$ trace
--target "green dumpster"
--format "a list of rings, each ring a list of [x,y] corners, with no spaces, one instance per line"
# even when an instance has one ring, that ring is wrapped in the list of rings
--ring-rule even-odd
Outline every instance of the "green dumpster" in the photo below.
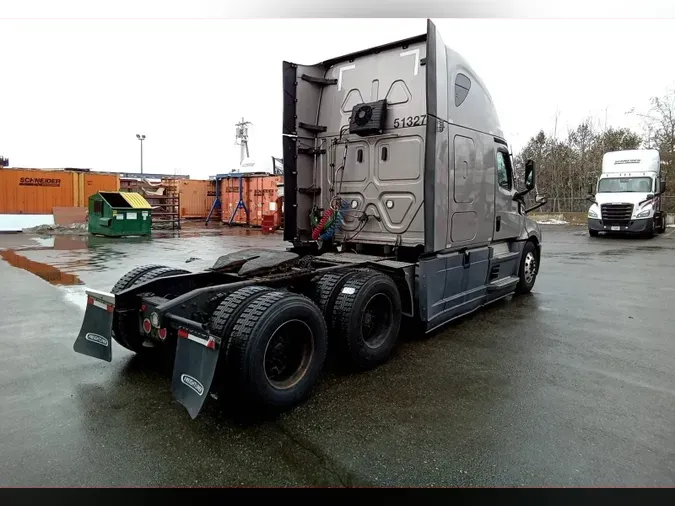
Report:
[[[89,197],[88,206],[88,229],[90,233],[110,237],[133,236],[145,236],[151,234],[151,206],[140,194],[131,192],[100,192]]]

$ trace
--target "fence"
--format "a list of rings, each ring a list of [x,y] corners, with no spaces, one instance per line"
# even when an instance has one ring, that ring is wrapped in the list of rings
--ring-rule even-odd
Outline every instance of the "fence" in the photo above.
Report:
[[[587,212],[590,206],[589,201],[584,198],[557,198],[550,196],[547,203],[535,212],[542,213],[580,212]],[[669,214],[675,214],[675,196],[664,196],[662,199],[662,208]],[[530,202],[528,198],[528,206],[534,204],[534,202]]]

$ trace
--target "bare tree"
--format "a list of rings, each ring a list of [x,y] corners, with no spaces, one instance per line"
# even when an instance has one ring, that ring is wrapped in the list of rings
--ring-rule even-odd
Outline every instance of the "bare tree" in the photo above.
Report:
[[[595,181],[600,172],[603,154],[608,151],[638,148],[642,142],[641,136],[624,128],[616,129],[610,127],[603,131],[596,131],[592,118],[587,118],[573,130],[569,130],[566,140],[559,140],[553,135],[547,137],[542,129],[514,158],[516,167],[522,172],[525,160],[533,158],[538,168],[538,188],[551,196],[549,203],[541,210],[550,212],[585,211],[589,205],[585,199],[588,184]],[[557,125],[554,125],[553,133],[557,133]]]

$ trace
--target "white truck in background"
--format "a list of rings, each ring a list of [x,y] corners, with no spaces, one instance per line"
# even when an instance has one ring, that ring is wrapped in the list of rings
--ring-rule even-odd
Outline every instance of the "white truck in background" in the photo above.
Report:
[[[593,185],[589,190],[589,200],[592,204],[588,212],[588,228],[590,237],[596,237],[601,232],[653,235],[664,232],[666,227],[666,212],[662,210],[662,202],[661,195],[666,191],[666,180],[662,177],[659,151],[651,149],[643,150],[627,150],[608,152],[603,155],[602,172],[593,191]]]

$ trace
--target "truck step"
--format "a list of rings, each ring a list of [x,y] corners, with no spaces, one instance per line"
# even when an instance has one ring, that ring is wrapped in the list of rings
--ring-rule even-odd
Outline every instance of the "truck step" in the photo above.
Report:
[[[487,287],[488,292],[505,289],[509,287],[518,283],[520,277],[514,276],[511,276],[496,280],[488,284]]]
[[[302,122],[299,122],[298,126],[306,130],[317,132],[325,132],[327,131],[327,127],[322,125],[318,125],[310,124]]]
[[[298,148],[298,153],[300,154],[315,155],[321,155],[326,153],[326,149],[310,148]]]
[[[520,252],[505,252],[507,253],[500,254],[493,257],[492,260],[493,263],[501,263],[518,258],[520,256]]]
[[[298,189],[298,193],[305,195],[309,195],[313,196],[320,195],[321,193],[321,188],[319,187],[315,187],[305,188],[299,187]]]
[[[328,79],[316,77],[305,74],[304,73],[301,77],[302,80],[315,84],[322,86],[326,86],[333,85],[337,84],[338,80],[336,79]]]

